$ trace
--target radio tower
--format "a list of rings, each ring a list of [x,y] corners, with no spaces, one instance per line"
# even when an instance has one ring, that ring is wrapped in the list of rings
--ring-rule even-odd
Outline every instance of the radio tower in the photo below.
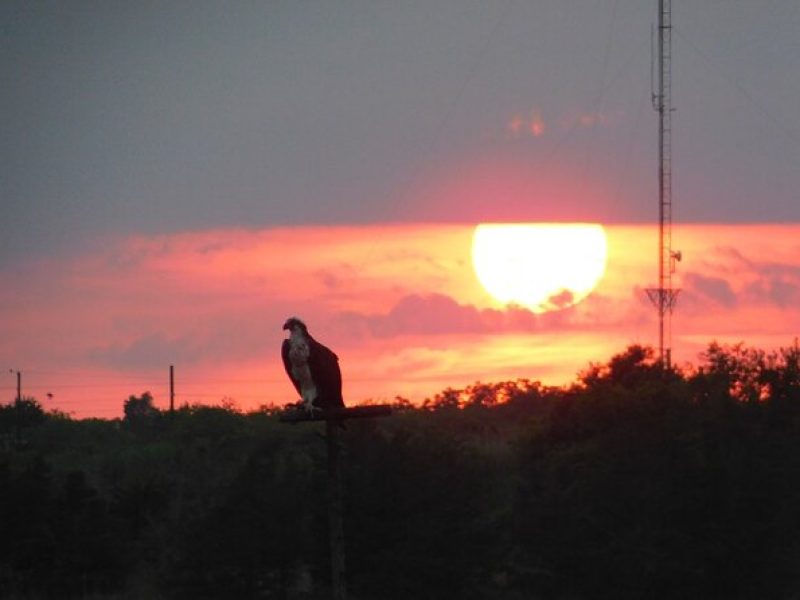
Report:
[[[672,275],[675,271],[676,262],[681,260],[681,252],[672,250],[672,179],[671,156],[671,65],[671,0],[658,0],[658,92],[652,95],[653,106],[659,115],[659,256],[658,287],[646,289],[647,294],[657,311],[659,322],[659,357],[663,368],[671,368],[671,316],[680,290],[672,288]]]

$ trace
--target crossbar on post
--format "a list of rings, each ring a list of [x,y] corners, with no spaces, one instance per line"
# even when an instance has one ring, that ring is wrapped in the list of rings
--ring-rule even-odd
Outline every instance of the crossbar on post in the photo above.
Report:
[[[281,422],[294,423],[312,421],[339,421],[356,418],[369,418],[387,416],[391,414],[391,407],[386,405],[366,405],[362,406],[339,408],[334,408],[309,412],[302,407],[295,407],[285,410],[281,413],[279,418]]]

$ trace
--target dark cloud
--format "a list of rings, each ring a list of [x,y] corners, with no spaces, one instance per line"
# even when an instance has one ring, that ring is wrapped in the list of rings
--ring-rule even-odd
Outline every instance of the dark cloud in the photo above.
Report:
[[[713,248],[710,260],[704,261],[704,270],[715,275],[707,275],[691,272],[683,276],[683,303],[698,310],[707,307],[710,301],[715,307],[734,308],[745,305],[766,305],[784,308],[800,302],[800,267],[794,264],[772,260],[757,260],[748,256],[738,248],[723,246]]]
[[[701,298],[710,300],[716,304],[729,308],[733,308],[737,303],[737,297],[729,282],[724,279],[718,277],[706,276],[695,273],[688,273],[684,278],[684,289],[687,294],[695,294]]]
[[[88,352],[88,357],[92,360],[104,365],[123,370],[154,369],[178,362],[189,363],[195,363],[202,355],[202,350],[188,337],[171,338],[162,333],[152,333],[126,343],[94,348]]]
[[[538,315],[522,307],[510,306],[502,310],[492,309],[479,309],[474,306],[460,304],[451,297],[441,294],[418,295],[414,294],[403,297],[386,314],[359,314],[350,312],[341,314],[337,320],[351,332],[377,337],[391,337],[403,335],[427,335],[526,332],[567,325],[571,313],[570,309]]]
[[[328,290],[333,291],[338,290],[342,285],[342,278],[333,273],[331,270],[319,270],[315,275],[323,284]]]
[[[123,370],[152,369],[171,364],[183,364],[187,365],[208,362],[228,363],[233,360],[245,360],[257,356],[262,356],[271,351],[278,352],[281,333],[278,319],[266,319],[248,310],[249,314],[208,316],[202,326],[184,326],[180,331],[170,334],[160,331],[134,337],[126,342],[94,347],[86,352],[88,359],[103,365]]]
[[[638,124],[639,97],[648,68],[648,44],[654,9],[636,0],[624,0],[615,12],[604,2],[491,2],[448,0],[427,3],[385,2],[367,9],[359,2],[242,2],[231,11],[227,3],[195,0],[189,15],[181,3],[71,3],[70,10],[43,9],[26,0],[0,2],[0,20],[5,24],[0,68],[5,86],[0,98],[3,121],[0,148],[4,218],[0,220],[0,261],[63,249],[96,236],[185,231],[211,228],[354,223],[566,219],[636,222],[650,220],[651,160],[656,143],[652,129]],[[714,3],[690,2],[680,19],[682,35],[709,49],[712,61],[676,59],[676,68],[707,100],[678,115],[683,128],[675,158],[693,202],[681,203],[681,217],[688,221],[783,222],[798,220],[797,122],[790,107],[796,103],[800,51],[796,42],[796,1],[776,0],[767,12],[754,2],[730,3],[722,15]],[[711,31],[740,31],[754,36],[719,53]],[[736,66],[738,94],[724,78],[709,77],[718,62]],[[599,72],[622,75],[604,82],[602,107],[596,103]],[[497,162],[508,170],[474,174],[472,166]]]
[[[789,277],[778,275],[767,275],[747,285],[744,289],[744,296],[750,301],[771,304],[781,308],[785,308],[793,305],[797,305],[800,301],[800,281],[796,278]]]
[[[795,264],[791,264],[776,262],[764,261],[758,265],[758,271],[770,278],[789,280],[800,281],[800,266]]]
[[[546,305],[561,309],[571,306],[574,302],[574,294],[569,290],[565,289],[560,292],[551,296],[547,300]]]
[[[373,337],[393,337],[401,335],[428,335],[486,333],[503,329],[512,324],[519,328],[535,329],[536,325],[536,316],[529,311],[522,309],[512,309],[508,311],[501,311],[490,309],[480,310],[470,305],[461,305],[450,297],[442,294],[418,295],[414,294],[403,297],[387,313],[366,315],[349,312],[340,315],[340,319],[348,328]]]
[[[422,335],[524,333],[581,329],[602,330],[632,322],[639,324],[647,322],[649,312],[644,304],[646,300],[638,303],[632,299],[621,302],[617,299],[597,294],[592,295],[575,305],[569,305],[563,309],[537,314],[521,306],[509,305],[502,309],[481,309],[471,305],[459,303],[451,297],[443,294],[432,294],[424,295],[412,294],[401,298],[388,312],[380,314],[367,314],[351,312],[340,313],[330,325],[350,339],[357,337],[373,337],[382,338],[406,335]],[[567,292],[550,299],[553,306],[560,302],[567,304],[572,301],[571,293]]]

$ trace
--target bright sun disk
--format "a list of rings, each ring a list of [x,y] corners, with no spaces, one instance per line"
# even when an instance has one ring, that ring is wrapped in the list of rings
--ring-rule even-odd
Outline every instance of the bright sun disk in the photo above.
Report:
[[[472,245],[472,262],[478,279],[486,291],[498,302],[504,305],[517,304],[539,313],[566,308],[583,300],[592,292],[602,278],[605,271],[607,256],[606,232],[600,224],[480,224],[475,228]]]

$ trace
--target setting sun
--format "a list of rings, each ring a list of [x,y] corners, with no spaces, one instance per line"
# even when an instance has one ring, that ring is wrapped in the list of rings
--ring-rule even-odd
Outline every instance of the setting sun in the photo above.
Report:
[[[606,235],[603,226],[595,224],[480,224],[475,228],[472,245],[472,261],[477,278],[485,289],[494,299],[503,304],[518,304],[539,313],[566,308],[579,302],[589,295],[599,282],[605,272],[607,253]]]

